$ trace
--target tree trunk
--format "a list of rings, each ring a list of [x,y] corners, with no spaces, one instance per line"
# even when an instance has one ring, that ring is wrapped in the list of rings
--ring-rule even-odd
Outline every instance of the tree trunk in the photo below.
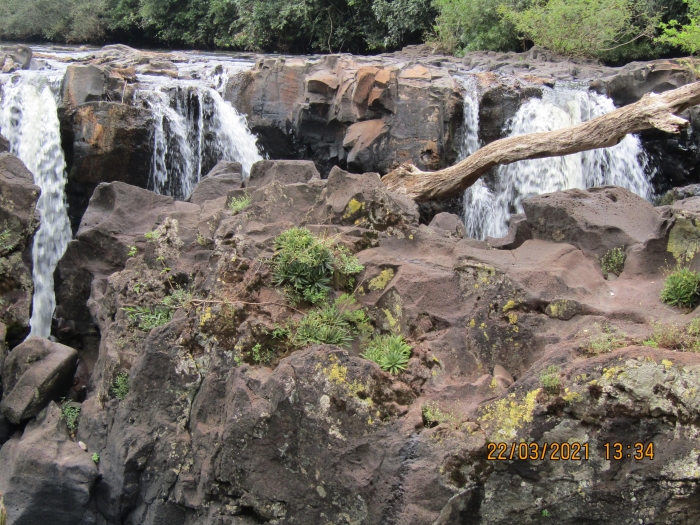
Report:
[[[460,193],[473,184],[493,166],[505,165],[522,160],[559,156],[617,145],[628,133],[635,133],[653,127],[669,133],[678,133],[690,123],[676,115],[700,103],[700,81],[676,89],[659,94],[647,94],[639,101],[578,125],[548,132],[541,132],[500,139],[489,144],[455,165],[435,172],[424,172],[410,164],[404,164],[381,178],[390,191],[403,194],[416,201],[424,201],[450,197]]]

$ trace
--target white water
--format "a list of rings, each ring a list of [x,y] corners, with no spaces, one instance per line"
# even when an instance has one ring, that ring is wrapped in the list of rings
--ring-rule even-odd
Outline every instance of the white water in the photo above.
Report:
[[[251,66],[245,62],[232,62],[225,64],[207,61],[198,65],[186,64],[181,67],[180,74],[195,77],[184,80],[174,80],[167,78],[139,75],[140,84],[135,99],[153,110],[154,116],[153,145],[154,151],[152,160],[149,187],[158,193],[173,196],[180,199],[187,198],[204,175],[220,160],[236,161],[242,164],[244,177],[248,176],[253,163],[263,159],[258,150],[256,138],[248,128],[246,120],[236,109],[221,97],[229,75]]]
[[[57,113],[57,97],[63,72],[44,73],[25,71],[5,79],[0,89],[2,97],[0,116],[0,133],[10,141],[11,151],[22,160],[34,177],[34,181],[41,189],[41,195],[36,206],[41,218],[40,228],[34,237],[33,253],[33,274],[34,290],[31,323],[31,336],[49,337],[52,317],[55,306],[54,281],[53,276],[57,263],[64,253],[71,236],[70,224],[67,213],[64,188],[66,183],[65,160],[60,141],[60,131]]]
[[[510,217],[514,214],[523,212],[522,200],[535,195],[573,188],[583,189],[603,185],[616,185],[621,186],[647,199],[651,198],[651,185],[646,174],[646,157],[637,136],[629,135],[614,147],[589,151],[566,156],[523,161],[497,168],[495,176],[487,182],[481,179],[464,193],[464,221],[470,236],[481,239],[488,236],[501,237],[507,233]],[[523,104],[511,121],[506,132],[509,137],[528,133],[553,130],[574,125],[609,112],[615,109],[611,99],[577,87],[557,87],[553,89],[545,88],[542,99],[533,99]],[[461,158],[465,158],[475,150],[473,143],[478,144],[473,115],[477,114],[476,127],[478,131],[478,106],[476,93],[467,89],[465,96],[465,128],[476,136],[464,140]]]

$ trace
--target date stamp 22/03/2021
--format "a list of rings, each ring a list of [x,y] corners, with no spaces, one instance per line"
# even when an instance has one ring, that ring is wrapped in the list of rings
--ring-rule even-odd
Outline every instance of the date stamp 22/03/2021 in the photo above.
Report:
[[[595,450],[590,448],[588,443],[571,442],[517,443],[492,442],[487,444],[487,460],[517,460],[588,461]],[[615,442],[599,444],[597,448],[603,459],[617,461],[626,459],[637,460],[654,460],[654,444],[638,442],[628,444]]]

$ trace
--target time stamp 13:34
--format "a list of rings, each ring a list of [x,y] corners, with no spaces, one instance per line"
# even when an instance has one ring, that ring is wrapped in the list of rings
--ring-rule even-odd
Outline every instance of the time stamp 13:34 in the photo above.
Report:
[[[589,443],[569,442],[517,443],[492,442],[487,444],[487,460],[535,460],[566,461],[588,461],[592,451],[589,447]],[[617,442],[599,444],[598,450],[603,459],[616,461],[628,459],[640,461],[654,459],[654,444],[639,442],[628,444]]]

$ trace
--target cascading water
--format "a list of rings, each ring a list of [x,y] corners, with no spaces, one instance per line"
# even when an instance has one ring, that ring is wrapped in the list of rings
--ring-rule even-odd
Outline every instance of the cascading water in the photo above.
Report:
[[[149,187],[158,193],[173,196],[179,199],[187,198],[201,178],[220,160],[236,161],[242,164],[243,176],[247,177],[253,164],[262,158],[258,150],[256,139],[249,130],[245,118],[237,112],[235,108],[224,100],[217,88],[224,91],[228,76],[250,66],[248,62],[223,64],[219,63],[206,63],[198,69],[181,70],[198,79],[175,80],[143,75],[139,75],[140,84],[135,96],[137,101],[151,108],[154,115],[153,154]]]
[[[627,135],[617,146],[559,157],[522,161],[497,168],[495,175],[489,185],[481,179],[464,193],[464,220],[469,236],[482,239],[488,236],[499,237],[506,235],[511,214],[523,212],[522,200],[535,195],[573,188],[586,188],[608,184],[621,186],[647,199],[651,198],[651,185],[646,174],[646,157],[637,136]],[[610,99],[575,86],[558,86],[554,88],[545,88],[542,99],[533,99],[522,105],[506,129],[508,136],[553,130],[574,125],[602,115],[615,109]],[[465,83],[465,129],[474,129],[474,114],[478,115],[477,97],[472,85]],[[465,147],[462,152],[462,159],[475,150]]]
[[[12,152],[20,158],[34,176],[34,181],[41,189],[41,195],[36,206],[41,218],[40,228],[34,237],[33,252],[33,274],[34,290],[31,321],[31,336],[49,337],[52,317],[55,306],[54,282],[53,277],[54,271],[71,238],[71,230],[67,213],[64,188],[66,183],[65,160],[61,146],[59,122],[57,114],[57,100],[62,74],[49,74],[25,71],[8,78],[0,87],[2,98],[0,117],[0,132],[9,140]]]

